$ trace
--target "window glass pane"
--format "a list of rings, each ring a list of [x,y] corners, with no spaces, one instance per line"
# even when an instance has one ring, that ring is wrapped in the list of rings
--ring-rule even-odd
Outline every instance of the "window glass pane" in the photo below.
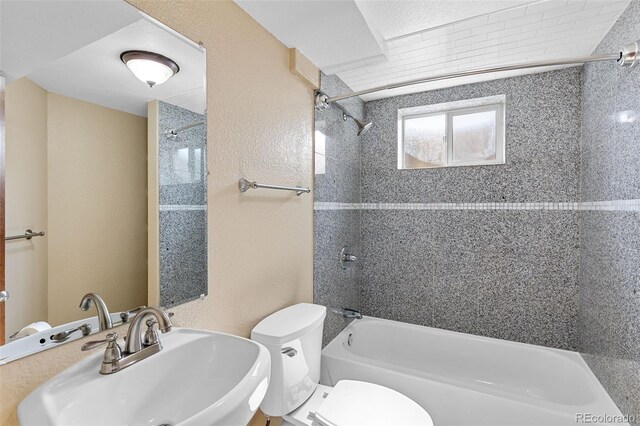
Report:
[[[325,151],[326,137],[321,131],[315,130],[315,174],[320,175],[325,174],[326,162]]]
[[[173,184],[180,184],[191,183],[191,173],[189,167],[189,148],[181,148],[174,151],[173,156]]]
[[[404,120],[404,125],[403,162],[404,168],[421,168],[441,166],[446,165],[447,157],[446,132],[446,114],[434,115],[424,117],[408,118]]]
[[[321,175],[325,174],[325,155],[319,154],[320,153],[315,153],[315,174],[317,175]]]
[[[193,153],[194,153],[194,166],[193,171],[194,175],[193,178],[193,182],[197,182],[201,181],[202,173],[202,149],[200,148],[196,148]]]
[[[496,111],[486,111],[480,112],[453,116],[452,125],[453,129],[453,162],[472,162],[496,160]]]
[[[326,138],[324,134],[320,131],[316,130],[315,133],[315,152],[322,155],[325,155],[325,140]]]

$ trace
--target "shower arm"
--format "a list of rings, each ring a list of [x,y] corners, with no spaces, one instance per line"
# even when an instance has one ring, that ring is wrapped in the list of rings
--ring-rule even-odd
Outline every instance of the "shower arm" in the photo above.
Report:
[[[325,109],[331,104],[340,105],[334,103],[336,102],[354,97],[377,92],[432,82],[491,73],[543,67],[565,65],[577,65],[591,62],[610,61],[615,60],[620,66],[631,67],[640,61],[638,57],[640,40],[624,47],[619,53],[568,58],[530,62],[492,67],[478,68],[469,70],[437,75],[429,77],[405,81],[353,92],[348,94],[330,97],[319,91],[316,92],[316,109]]]
[[[192,123],[178,128],[168,130],[164,133],[168,136],[176,136],[181,132],[187,130],[191,128],[205,124],[205,121],[200,121]]]
[[[335,106],[343,113],[343,119],[346,121],[346,117],[354,118],[351,114],[346,108],[341,105],[336,103]]]

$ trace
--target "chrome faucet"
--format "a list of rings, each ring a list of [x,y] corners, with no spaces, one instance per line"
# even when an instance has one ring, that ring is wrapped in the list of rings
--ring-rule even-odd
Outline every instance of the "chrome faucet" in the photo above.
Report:
[[[81,310],[86,311],[91,308],[92,302],[96,306],[99,323],[99,329],[100,331],[113,328],[111,317],[106,304],[102,298],[98,294],[94,293],[88,293],[83,297],[79,306]]]
[[[342,314],[344,318],[349,318],[349,319],[353,318],[358,319],[362,319],[363,317],[361,313],[357,310],[349,308],[345,308],[342,310]]]
[[[137,315],[133,318],[129,327],[124,349],[121,348],[116,341],[118,337],[117,333],[109,333],[104,340],[88,342],[83,345],[81,349],[84,351],[92,349],[107,343],[107,346],[99,374],[109,375],[134,364],[160,351],[162,348],[159,338],[159,332],[154,328],[157,323],[162,334],[172,330],[172,324],[170,320],[169,315],[159,308],[152,307],[148,307],[139,311]],[[143,337],[141,334],[141,327],[144,320],[148,328]],[[149,318],[150,315],[156,318]]]

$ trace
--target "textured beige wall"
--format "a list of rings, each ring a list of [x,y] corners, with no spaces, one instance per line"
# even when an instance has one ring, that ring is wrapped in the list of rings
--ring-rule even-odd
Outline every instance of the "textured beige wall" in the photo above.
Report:
[[[159,104],[158,100],[148,102],[147,131],[147,210],[148,242],[147,246],[148,252],[148,282],[147,287],[148,305],[153,306],[159,305],[160,301],[159,280],[160,241],[159,236],[159,148]]]
[[[132,4],[193,40],[202,41],[207,51],[208,166],[210,173],[208,184],[209,212],[209,296],[203,301],[197,301],[175,308],[175,322],[181,325],[211,329],[247,336],[254,325],[267,314],[293,303],[312,300],[312,197],[262,190],[240,194],[237,187],[239,177],[270,183],[312,185],[312,149],[313,103],[312,90],[301,80],[290,72],[288,49],[231,1],[216,1],[212,2],[133,0]]]
[[[173,1],[131,0],[133,4],[193,40],[202,41],[207,49],[208,134],[209,193],[209,297],[175,308],[174,324],[216,330],[247,336],[254,325],[267,314],[293,303],[312,300],[312,220],[313,197],[262,190],[239,194],[236,181],[242,176],[267,183],[312,185],[313,98],[311,89],[289,71],[287,48],[230,1]],[[28,392],[63,369],[79,360],[78,344],[73,343],[0,367],[0,424],[15,423],[15,407]]]
[[[87,289],[102,295],[111,311],[128,310],[147,303],[147,218],[146,173],[147,127],[146,118],[55,94],[49,92],[48,99],[48,301],[48,320],[53,324],[62,324],[88,316],[77,307]]]
[[[19,234],[28,228],[46,231],[46,237],[15,241],[7,244],[7,285],[12,296],[7,308],[7,330],[8,336],[30,322],[42,320],[56,325],[87,317],[78,307],[79,300],[88,288],[103,295],[112,311],[125,310],[146,303],[146,119],[48,92],[24,77],[7,86],[7,230],[9,234]]]
[[[38,231],[47,231],[47,92],[25,77],[6,85],[6,229],[7,235],[22,234],[27,229]],[[10,302],[6,304],[6,336],[8,337],[29,323],[47,319],[47,237],[28,240],[17,240],[6,243],[6,288],[11,294]]]

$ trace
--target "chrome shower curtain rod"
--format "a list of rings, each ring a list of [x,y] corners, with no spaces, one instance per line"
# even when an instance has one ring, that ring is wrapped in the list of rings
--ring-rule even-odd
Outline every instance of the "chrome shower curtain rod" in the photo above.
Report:
[[[332,103],[354,97],[382,91],[431,82],[498,72],[517,70],[550,66],[569,65],[574,65],[592,62],[606,61],[610,61],[614,60],[622,66],[631,67],[640,61],[638,58],[640,40],[626,46],[618,53],[601,55],[587,56],[521,63],[517,64],[473,69],[469,70],[437,75],[429,77],[405,81],[353,92],[348,94],[330,97],[320,92],[316,92],[316,108],[321,109],[327,108],[331,102]]]

